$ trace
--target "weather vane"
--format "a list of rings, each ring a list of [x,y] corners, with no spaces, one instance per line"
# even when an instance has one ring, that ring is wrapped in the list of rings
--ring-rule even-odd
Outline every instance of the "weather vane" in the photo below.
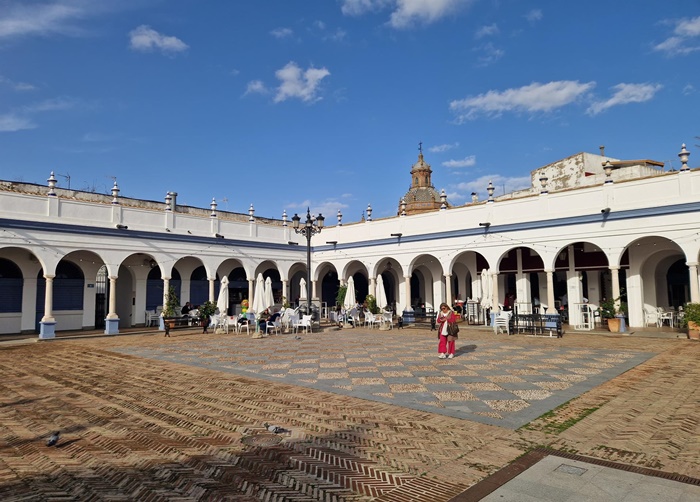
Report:
[[[423,154],[422,153],[422,141],[420,141],[419,144],[419,153]]]

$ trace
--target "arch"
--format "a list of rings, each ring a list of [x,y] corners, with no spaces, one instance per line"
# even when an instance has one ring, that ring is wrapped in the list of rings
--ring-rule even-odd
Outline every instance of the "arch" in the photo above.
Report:
[[[422,254],[415,257],[411,262],[408,268],[411,275],[411,291],[409,304],[417,308],[435,309],[444,298],[442,287],[444,286],[443,275],[443,269],[440,262],[435,256],[428,254]]]
[[[55,317],[62,317],[66,320],[60,324],[62,329],[79,329],[83,328],[82,315],[84,303],[84,293],[85,277],[80,267],[71,261],[63,259],[58,262],[53,282],[53,312]],[[46,294],[46,280],[42,269],[37,276],[37,284],[35,326],[36,332],[40,331],[39,324],[44,314],[44,301]]]
[[[19,267],[13,261],[4,258],[0,258],[0,313],[21,313],[22,309],[22,302],[24,279],[23,275]]]

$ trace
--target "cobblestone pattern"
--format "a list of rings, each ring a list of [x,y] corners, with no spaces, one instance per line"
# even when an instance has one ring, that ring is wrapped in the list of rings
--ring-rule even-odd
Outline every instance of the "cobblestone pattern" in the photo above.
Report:
[[[696,476],[700,473],[700,444],[696,432],[700,400],[698,391],[700,344],[682,340],[654,340],[578,335],[555,339],[506,338],[464,330],[459,339],[481,344],[510,344],[525,350],[590,350],[653,357],[609,381],[605,381],[521,429],[515,430],[430,412],[298,385],[234,373],[213,365],[157,360],[115,352],[136,348],[143,353],[163,350],[163,337],[137,336],[31,344],[0,350],[0,500],[120,500],[433,501],[447,500],[504,466],[535,445],[546,445],[580,454]],[[178,353],[190,353],[191,347],[233,341],[243,348],[249,341],[243,336],[178,334],[165,341]],[[316,334],[306,337],[350,359],[354,354],[344,349],[342,336],[334,334],[333,342]],[[400,335],[406,344],[434,343],[432,334],[407,330]],[[46,447],[45,440],[54,429],[63,431],[58,447]],[[290,432],[275,436],[262,427],[264,421],[280,425]],[[508,367],[510,355],[500,359],[499,366]],[[373,345],[383,346],[372,332]],[[235,344],[230,357],[238,357]]]

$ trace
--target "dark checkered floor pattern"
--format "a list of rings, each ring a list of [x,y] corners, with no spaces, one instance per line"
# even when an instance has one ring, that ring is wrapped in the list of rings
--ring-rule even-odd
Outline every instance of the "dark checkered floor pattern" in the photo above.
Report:
[[[561,404],[647,360],[651,353],[568,347],[561,347],[554,338],[550,346],[512,344],[503,336],[472,344],[467,340],[458,340],[456,358],[449,360],[437,359],[437,339],[433,336],[409,338],[393,332],[343,330],[343,333],[319,333],[304,335],[275,335],[260,339],[228,335],[212,340],[173,344],[167,339],[157,346],[121,348],[121,353],[221,371],[316,389],[509,428],[516,429]]]

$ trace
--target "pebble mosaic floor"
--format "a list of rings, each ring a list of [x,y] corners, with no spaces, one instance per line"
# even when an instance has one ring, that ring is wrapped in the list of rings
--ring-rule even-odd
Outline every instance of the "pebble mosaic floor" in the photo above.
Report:
[[[190,341],[173,344],[167,338],[158,346],[117,349],[120,353],[206,368],[311,388],[504,427],[515,429],[592,388],[626,371],[651,357],[650,353],[583,348],[559,347],[554,338],[550,347],[533,347],[511,344],[503,336],[471,345],[468,340],[459,340],[455,359],[437,359],[436,338],[407,338],[397,334],[375,331],[345,330],[341,333],[302,334],[299,339],[292,335],[274,335],[260,339],[227,335],[213,341]]]

